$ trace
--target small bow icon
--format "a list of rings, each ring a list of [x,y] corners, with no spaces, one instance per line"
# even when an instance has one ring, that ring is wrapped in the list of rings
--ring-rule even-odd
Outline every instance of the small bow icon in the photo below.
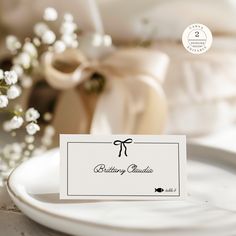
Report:
[[[129,144],[133,142],[134,141],[130,138],[127,139],[123,141],[119,140],[116,140],[112,143],[115,145],[120,145],[120,148],[118,157],[120,157],[122,152],[123,146],[124,148],[124,153],[126,157],[127,155],[127,149],[126,144]]]

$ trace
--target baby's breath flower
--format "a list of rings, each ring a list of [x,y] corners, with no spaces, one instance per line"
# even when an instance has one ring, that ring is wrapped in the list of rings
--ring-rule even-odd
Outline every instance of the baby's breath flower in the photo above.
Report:
[[[30,123],[26,126],[26,130],[29,135],[33,135],[40,130],[39,124],[38,126],[36,123],[32,122]]]
[[[6,95],[0,95],[0,108],[2,108],[7,107],[8,103],[8,99]]]
[[[17,129],[21,127],[24,121],[22,117],[20,116],[15,116],[8,122],[10,122],[9,125],[10,123],[10,127],[13,131],[13,129]]]
[[[53,142],[53,137],[55,134],[55,128],[51,125],[49,125],[45,127],[43,136],[42,136],[41,140],[42,146],[46,147],[50,146]]]
[[[78,46],[78,42],[76,38],[76,35],[75,34],[69,35],[71,34],[66,34],[62,35],[62,40],[65,44],[67,47],[71,47],[74,48]]]
[[[12,66],[11,70],[15,71],[17,75],[17,76],[21,76],[23,74],[23,70],[22,66],[21,66],[17,64],[16,64]]]
[[[13,129],[11,129],[11,125],[9,121],[5,121],[3,124],[3,130],[7,132],[9,132]]]
[[[21,48],[21,44],[17,38],[18,37],[12,36],[14,35],[9,35],[8,37],[7,35],[6,41],[6,45],[7,49],[11,51],[12,52],[14,52]]]
[[[33,82],[31,77],[26,75],[24,75],[23,77],[22,75],[20,82],[21,80],[21,85],[23,88],[27,88],[31,87]]]
[[[11,85],[17,83],[18,79],[18,77],[15,71],[5,71],[4,75],[4,79],[7,85]]]
[[[35,139],[34,136],[30,135],[27,135],[25,138],[25,142],[28,143],[33,143]]]
[[[35,109],[34,108],[30,108],[26,111],[25,116],[25,118],[27,122],[36,121],[40,116],[39,112]]]
[[[45,114],[44,112],[43,119],[48,122],[52,119],[52,113],[48,112],[46,112]]]
[[[35,58],[39,55],[38,54],[36,47],[30,42],[26,42],[23,47],[23,51],[29,54],[31,57]]]
[[[31,59],[30,55],[26,52],[22,52],[14,59],[14,63],[17,64],[21,65],[24,69],[28,69],[30,67],[31,63]]]
[[[45,132],[44,130],[45,136],[50,137],[54,136],[55,132],[55,128],[51,125],[49,125],[45,127]]]
[[[74,19],[72,14],[68,13],[64,14],[64,20],[68,22],[72,22]]]
[[[49,7],[45,9],[44,14],[43,16],[44,20],[49,21],[53,21],[57,20],[58,15],[57,11],[53,8],[51,7]]]
[[[42,22],[37,23],[34,27],[34,31],[37,36],[41,38],[45,32],[49,30],[48,26],[44,23]]]
[[[45,146],[50,146],[52,143],[52,138],[50,137],[45,136],[41,138],[41,143]]]
[[[73,20],[73,16],[70,14],[65,14],[64,17],[64,21],[61,26],[60,30],[61,36],[61,40],[65,43],[66,47],[74,48],[78,47],[78,45],[77,34],[75,33],[77,29],[77,25],[75,24]]]
[[[60,30],[61,34],[73,34],[76,29],[77,29],[77,25],[73,22],[64,22],[62,25]]]
[[[6,159],[16,161],[20,159],[21,157],[22,152],[22,148],[20,144],[18,143],[12,143],[14,144],[9,144],[4,147],[3,150],[3,154]]]
[[[36,47],[39,47],[41,44],[40,40],[38,39],[40,38],[35,37],[34,39],[33,37],[33,42]]]
[[[44,32],[42,36],[42,42],[46,44],[50,44],[49,45],[53,43],[54,43],[54,42],[56,38],[56,37],[53,31],[49,30],[48,30]]]
[[[12,85],[7,91],[7,95],[8,99],[14,99],[18,97],[19,95],[20,97],[21,92],[21,88],[17,85]]]
[[[66,48],[66,46],[64,42],[60,40],[59,40],[55,42],[53,46],[54,47],[54,51],[57,53],[62,53]]]

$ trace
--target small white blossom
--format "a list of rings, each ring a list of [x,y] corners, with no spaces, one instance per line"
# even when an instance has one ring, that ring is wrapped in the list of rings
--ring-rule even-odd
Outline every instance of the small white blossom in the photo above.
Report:
[[[35,109],[34,108],[30,108],[26,111],[25,116],[25,118],[27,122],[36,121],[40,116],[39,112]]]
[[[72,22],[74,19],[72,14],[68,13],[67,12],[64,16],[64,20],[68,22]]]
[[[41,44],[40,40],[38,39],[40,38],[35,37],[34,39],[33,37],[33,42],[36,47],[39,47]]]
[[[18,79],[18,77],[15,71],[5,71],[4,75],[4,79],[7,85],[11,85],[17,83]]]
[[[60,30],[61,34],[73,34],[76,29],[77,29],[77,25],[73,22],[64,22],[61,26]]]
[[[26,130],[29,135],[33,135],[38,131],[40,130],[39,124],[38,126],[36,123],[30,122],[32,123],[30,123],[26,126]]]
[[[7,107],[8,103],[8,99],[6,95],[0,95],[0,108],[2,108]]]
[[[12,130],[11,125],[9,121],[5,121],[3,124],[3,130],[7,132],[10,132]]]
[[[4,147],[3,150],[4,157],[9,160],[17,161],[18,160],[21,158],[22,150],[22,148],[20,144],[18,143],[12,143],[14,144],[9,144]]]
[[[29,76],[24,75],[23,77],[22,75],[20,82],[21,80],[21,84],[23,88],[30,88],[31,87],[33,82],[31,77]]]
[[[17,76],[21,76],[23,74],[23,70],[22,66],[21,66],[17,64],[16,64],[12,66],[11,70],[15,71],[17,75]]]
[[[25,137],[25,142],[28,143],[33,143],[35,139],[34,136],[28,135]]]
[[[54,43],[54,42],[56,38],[56,37],[53,31],[49,30],[48,30],[44,32],[42,36],[42,42],[46,44],[50,44]]]
[[[31,63],[31,59],[30,55],[26,52],[22,52],[14,59],[14,63],[17,64],[21,65],[23,68],[28,69],[30,67]]]
[[[66,35],[62,35],[62,40],[65,44],[67,47],[76,47],[78,44],[78,40],[77,42],[76,35],[74,34],[70,35],[64,34]]]
[[[23,47],[23,51],[27,53],[32,57],[34,58],[38,56],[38,53],[36,48],[32,43],[28,42],[26,42]]]
[[[50,146],[51,145],[53,140],[51,139],[53,138],[45,136],[41,138],[41,143],[45,146]]]
[[[6,37],[6,45],[7,49],[11,51],[11,52],[15,52],[17,50],[21,48],[21,44],[17,38],[18,37],[12,36],[14,35],[10,35]]]
[[[0,80],[3,80],[4,78],[4,74],[3,70],[0,69]]]
[[[45,136],[50,137],[54,136],[55,132],[55,128],[51,125],[47,125],[49,126],[45,127],[45,132],[44,130]]]
[[[57,11],[53,8],[51,7],[49,7],[45,9],[44,14],[43,16],[44,20],[49,21],[53,21],[57,20],[58,15]]]
[[[34,26],[34,31],[37,36],[42,37],[45,32],[49,30],[48,26],[44,23],[40,22],[38,23]]]
[[[44,112],[43,119],[46,121],[50,121],[52,118],[52,114],[50,112],[46,112],[45,114]]]
[[[8,99],[14,99],[18,97],[19,95],[20,97],[21,91],[22,93],[21,88],[17,85],[12,85],[7,91],[7,95]]]
[[[22,117],[20,116],[15,116],[8,122],[10,122],[10,126],[12,130],[15,129],[17,129],[21,127],[24,121]]]
[[[61,52],[65,51],[66,47],[65,43],[63,41],[59,40],[55,42],[53,46],[54,47],[54,51],[57,53],[63,53]]]

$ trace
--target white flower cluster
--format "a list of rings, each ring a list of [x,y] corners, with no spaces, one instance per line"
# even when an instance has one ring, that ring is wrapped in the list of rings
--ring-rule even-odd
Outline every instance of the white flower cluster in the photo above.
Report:
[[[33,135],[40,130],[40,128],[38,124],[36,123],[40,116],[39,112],[37,110],[33,108],[29,108],[26,112],[25,115],[25,119],[28,123],[29,122],[26,127],[26,130],[29,135]]]
[[[18,78],[17,74],[13,71],[4,71],[0,69],[0,108],[4,108],[8,106],[9,101],[7,100],[12,99],[14,99],[20,96],[21,92],[21,88],[17,85],[16,84],[18,80]]]
[[[16,53],[18,49],[19,50],[21,48],[21,44],[17,38],[18,37],[12,36],[14,35],[9,35],[6,39],[6,45],[7,49],[11,51],[12,53]]]
[[[36,123],[38,118],[40,117],[40,115],[38,111],[33,108],[30,108],[26,111],[25,116],[25,121],[29,123],[26,126],[26,130],[29,135],[33,135],[40,130],[40,128],[38,124]],[[3,129],[7,132],[9,132],[13,130],[18,129],[23,126],[24,121],[23,117],[20,115],[14,115],[9,121],[5,121],[3,124]]]
[[[23,149],[22,145],[21,145],[18,143],[12,143],[14,144],[9,144],[4,147],[3,149],[3,153],[5,157],[12,160],[12,161],[16,161],[20,159],[21,158],[21,154]]]
[[[73,16],[70,14],[68,13],[64,15],[64,19],[60,29],[61,37],[61,41],[67,46],[65,47],[72,48],[77,48],[79,44],[78,41],[76,31],[78,28],[74,21]]]
[[[53,126],[49,125],[45,127],[43,137],[42,135],[41,142],[41,146],[40,146],[36,148],[35,149],[33,153],[35,155],[39,155],[46,151],[52,144],[54,135],[55,135],[55,130]]]
[[[37,23],[34,27],[34,31],[37,37],[39,37],[39,38],[42,42],[43,43],[47,45],[50,45],[54,43],[56,38],[56,37],[55,33],[51,30],[50,29],[48,25],[42,22]]]
[[[58,15],[57,11],[53,8],[51,7],[49,7],[45,9],[43,17],[45,21],[53,21],[57,20],[58,16]]]
[[[24,88],[29,88],[33,82],[31,77],[34,70],[32,70],[40,65],[40,57],[44,52],[52,50],[56,53],[61,53],[68,48],[77,48],[79,44],[78,39],[77,32],[78,28],[76,24],[72,15],[68,13],[64,15],[60,29],[60,34],[58,38],[49,25],[54,21],[58,20],[58,13],[53,7],[49,7],[45,9],[43,17],[43,21],[35,24],[34,29],[35,37],[31,39],[26,38],[24,43],[21,43],[14,35],[9,35],[6,39],[6,45],[9,50],[14,56],[13,61],[13,65],[11,69],[18,75],[20,84]],[[9,95],[16,94],[19,92],[19,87],[12,89]],[[4,98],[1,98],[2,102],[5,102]],[[1,79],[1,73],[0,76]]]
[[[32,79],[24,73],[29,70],[29,69],[38,65],[38,50],[34,43],[31,42],[27,40],[26,41],[23,45],[19,42],[19,40],[14,36],[11,35],[6,38],[6,44],[7,48],[16,56],[13,59],[13,65],[11,69],[16,73],[20,80],[21,86],[25,88],[26,88],[30,87],[32,83]]]
[[[61,53],[67,48],[74,48],[78,47],[78,41],[76,31],[78,28],[74,21],[73,17],[71,14],[67,13],[64,17],[60,30],[61,35],[59,39],[56,38],[56,34],[51,30],[47,23],[43,22],[41,22],[37,23],[34,27],[34,31],[39,40],[44,44],[52,46],[55,52],[57,53]],[[58,15],[57,11],[53,8],[50,7],[45,9],[43,19],[47,22],[49,22],[57,20],[58,16]]]
[[[31,155],[32,151],[34,148],[33,144],[26,145],[24,142],[20,143],[13,142],[12,144],[8,144],[3,147],[0,151],[0,185],[4,184],[3,183],[3,179],[8,176],[12,169],[20,162]],[[26,129],[27,135],[34,139],[34,134],[41,129],[37,123],[40,116],[39,112],[33,108],[29,108],[24,114],[21,108],[17,108],[9,112],[9,114],[14,114],[11,119],[3,123],[3,131],[10,132],[14,136],[16,135],[15,130],[21,128],[26,121]],[[17,98],[21,93],[21,87],[17,84],[18,80],[18,74],[14,70],[8,71],[4,71],[0,69],[0,108],[4,108],[7,113],[8,109],[9,100]],[[36,55],[32,48],[29,44],[25,43],[23,47],[25,52],[32,56]],[[15,49],[19,49],[19,47],[15,47]]]
[[[13,118],[8,121],[5,121],[3,124],[3,129],[7,132],[9,132],[16,129],[20,128],[23,124],[24,121],[22,117],[20,116],[14,116]]]

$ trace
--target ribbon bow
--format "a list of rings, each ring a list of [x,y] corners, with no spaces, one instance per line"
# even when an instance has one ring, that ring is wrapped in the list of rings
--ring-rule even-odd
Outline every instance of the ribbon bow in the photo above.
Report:
[[[126,157],[127,155],[127,149],[126,144],[129,144],[133,142],[134,141],[130,138],[127,139],[123,141],[119,140],[116,140],[112,143],[115,145],[120,145],[120,148],[118,157],[120,157],[122,152],[123,146],[124,148],[124,153]]]
[[[168,57],[164,54],[158,51],[140,48],[131,48],[127,49],[118,49],[102,59],[95,61],[90,60],[84,56],[82,52],[77,49],[73,49],[67,50],[61,54],[57,54],[50,52],[43,58],[44,71],[47,82],[55,89],[62,91],[58,99],[56,107],[54,111],[54,125],[60,133],[83,133],[104,134],[121,133],[126,134],[130,133],[134,134],[151,133],[155,134],[159,133],[163,130],[166,119],[167,107],[165,98],[161,83],[164,79],[166,70],[168,63]],[[85,93],[80,85],[95,73],[100,73],[106,80],[106,84],[102,93],[98,95],[89,95]],[[64,65],[64,68],[58,68],[59,64]],[[60,63],[56,63],[58,59]],[[70,114],[70,117],[66,116]]]

